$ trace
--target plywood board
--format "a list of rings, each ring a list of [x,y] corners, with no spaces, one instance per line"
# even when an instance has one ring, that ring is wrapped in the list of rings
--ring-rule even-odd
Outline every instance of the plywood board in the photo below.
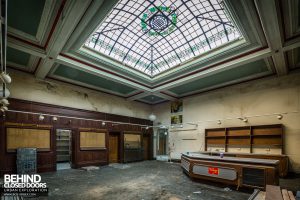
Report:
[[[141,148],[141,135],[139,134],[133,134],[128,133],[124,134],[124,142],[125,148]]]
[[[288,191],[289,196],[290,200],[296,200],[292,192],[290,191]]]
[[[6,129],[7,139],[7,151],[14,151],[18,148],[36,148],[39,150],[50,150],[50,130],[37,129],[17,128],[8,128]]]
[[[93,150],[106,148],[106,144],[105,139],[106,133],[94,132],[80,132],[80,149],[83,150]]]
[[[286,189],[282,189],[282,195],[284,200],[290,200],[290,198],[287,190]]]
[[[283,200],[282,193],[281,195],[281,190],[279,186],[269,185],[267,185],[266,188],[266,200]]]

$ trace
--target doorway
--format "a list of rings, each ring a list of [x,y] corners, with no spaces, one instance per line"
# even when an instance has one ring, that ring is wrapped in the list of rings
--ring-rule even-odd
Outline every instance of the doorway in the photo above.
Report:
[[[144,135],[143,138],[143,154],[144,160],[149,160],[150,158],[150,154],[149,156],[150,151],[149,146],[150,148],[150,136],[148,135]]]
[[[71,136],[71,130],[59,129],[57,129],[56,132],[56,154],[57,170],[70,169],[72,160],[71,159],[72,155]]]
[[[114,133],[110,133],[109,136],[109,163],[118,163],[119,161],[119,142],[120,134]]]
[[[157,155],[167,155],[167,129],[158,129],[157,133],[157,137],[158,141],[157,142]]]

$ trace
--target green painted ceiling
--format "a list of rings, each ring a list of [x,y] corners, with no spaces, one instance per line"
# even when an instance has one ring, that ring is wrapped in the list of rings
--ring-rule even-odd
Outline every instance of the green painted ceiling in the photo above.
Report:
[[[96,75],[90,74],[86,72],[70,67],[63,65],[59,65],[56,70],[55,69],[54,75],[60,76],[66,78],[77,81],[94,86],[102,88],[108,90],[120,93],[125,95],[131,92],[135,91],[135,89],[122,84],[117,83],[113,81],[100,77]]]
[[[27,66],[28,63],[31,55],[15,49],[13,48],[7,47],[7,61],[10,62],[18,64],[25,66]]]
[[[165,99],[162,98],[154,95],[151,95],[141,98],[143,100],[154,103],[155,102],[161,101]]]
[[[19,30],[34,36],[36,35],[40,21],[42,14],[45,2],[45,0],[8,0],[8,26],[12,27]]]
[[[287,56],[289,63],[290,63],[288,67],[290,68],[288,69],[293,69],[300,68],[300,48],[297,48],[293,49],[287,52]]]
[[[177,87],[171,89],[169,90],[179,95],[190,92],[203,89],[212,86],[230,81],[231,81],[249,76],[259,73],[268,71],[268,69],[264,60],[261,60],[241,66],[221,72],[214,75],[199,79],[186,84],[181,85]]]

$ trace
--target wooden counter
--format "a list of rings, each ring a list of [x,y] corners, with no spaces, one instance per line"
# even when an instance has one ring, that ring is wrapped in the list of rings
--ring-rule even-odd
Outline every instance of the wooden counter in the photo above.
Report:
[[[207,180],[220,182],[228,184],[235,185],[238,187],[248,187],[265,189],[265,185],[278,185],[279,181],[278,170],[279,161],[277,160],[266,159],[244,158],[227,157],[221,158],[218,156],[212,156],[204,154],[198,153],[191,153],[187,154],[182,154],[181,159],[181,164],[184,172],[188,174],[191,178]]]
[[[288,168],[289,161],[288,156],[284,155],[268,154],[264,154],[246,153],[234,153],[224,152],[224,157],[231,157],[246,158],[250,158],[265,159],[278,160],[279,162],[278,173],[279,171],[279,176],[282,177],[282,178],[287,176],[289,167]],[[206,151],[202,152],[195,152],[208,155],[219,156],[220,152],[209,152]]]

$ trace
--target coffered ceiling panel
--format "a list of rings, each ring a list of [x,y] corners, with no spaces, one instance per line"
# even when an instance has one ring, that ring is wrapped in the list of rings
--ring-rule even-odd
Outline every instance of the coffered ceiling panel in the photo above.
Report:
[[[137,90],[135,90],[135,89],[119,83],[103,78],[97,76],[77,69],[67,66],[63,65],[59,65],[54,71],[52,75],[52,77],[63,80],[72,80],[80,84],[81,83],[91,86],[95,88],[103,89],[105,90],[114,92],[123,95],[127,95]]]
[[[13,48],[8,47],[7,50],[7,62],[13,63],[24,66],[27,66],[28,63],[31,55],[27,53],[23,52]]]
[[[33,36],[36,36],[40,22],[44,7],[45,3],[45,0],[9,0],[8,3],[8,26]]]
[[[266,72],[270,74],[273,72],[269,72],[268,68],[264,60],[260,60],[255,62],[240,66],[239,67],[220,72],[216,74],[202,78],[199,79],[186,84],[181,85],[177,87],[170,89],[170,91],[178,95],[183,95],[191,92],[196,91],[226,83],[230,83],[231,81],[238,80],[247,80],[244,78],[250,77],[257,74],[262,74],[266,75]]]

